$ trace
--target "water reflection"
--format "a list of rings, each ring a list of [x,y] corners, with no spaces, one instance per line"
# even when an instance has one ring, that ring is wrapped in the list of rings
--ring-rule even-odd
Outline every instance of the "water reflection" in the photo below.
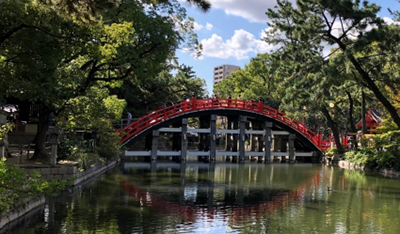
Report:
[[[337,168],[324,167],[320,165],[304,164],[289,165],[285,164],[264,165],[260,164],[209,164],[188,162],[183,164],[125,164],[118,170],[101,178],[92,184],[67,193],[48,204],[48,214],[40,221],[26,228],[14,229],[11,233],[189,233],[311,233],[400,233],[400,226],[397,222],[400,215],[400,207],[399,203],[400,185],[399,181],[370,176],[359,172],[344,171]],[[327,187],[331,187],[334,191],[328,191]]]

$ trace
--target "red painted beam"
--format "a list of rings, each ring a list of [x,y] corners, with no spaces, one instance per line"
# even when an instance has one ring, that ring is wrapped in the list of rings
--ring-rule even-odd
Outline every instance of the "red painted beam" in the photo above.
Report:
[[[264,105],[261,101],[255,102],[237,99],[197,99],[193,97],[191,101],[185,101],[181,103],[154,111],[131,122],[131,124],[125,127],[120,131],[121,137],[121,145],[147,128],[174,117],[178,115],[199,111],[203,111],[217,109],[235,109],[248,111],[260,114],[271,118],[281,122],[296,130],[297,131],[309,140],[321,150],[324,151],[326,150],[322,143],[321,136],[314,133],[298,120],[287,117],[285,113],[268,106]]]

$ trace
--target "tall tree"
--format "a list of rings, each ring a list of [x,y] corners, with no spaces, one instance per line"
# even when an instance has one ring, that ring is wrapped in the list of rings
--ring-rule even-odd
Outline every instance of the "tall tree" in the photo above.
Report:
[[[386,61],[391,58],[400,38],[399,27],[394,25],[389,26],[376,14],[381,8],[375,4],[370,4],[365,1],[361,4],[359,0],[297,0],[295,8],[291,2],[278,0],[278,5],[276,9],[269,9],[267,14],[271,21],[269,24],[272,28],[266,41],[275,44],[280,44],[292,48],[290,51],[297,54],[305,50],[299,46],[308,48],[308,53],[312,52],[321,53],[321,47],[324,43],[328,45],[335,45],[342,51],[346,58],[352,65],[359,75],[360,79],[360,83],[370,89],[387,110],[398,127],[400,128],[400,117],[395,108],[385,95],[379,84],[382,80],[389,80],[382,70],[381,63],[374,63],[379,59],[382,61]],[[378,52],[373,56],[360,56],[360,52],[370,51],[371,43],[378,42]]]
[[[75,17],[62,14],[51,7],[34,0],[23,0],[19,1],[5,0],[0,5],[0,92],[5,96],[37,103],[40,107],[38,130],[35,140],[35,159],[46,158],[44,145],[46,132],[49,124],[48,117],[51,113],[60,114],[68,109],[74,101],[85,97],[95,88],[101,89],[120,86],[125,79],[133,81],[147,77],[155,77],[165,62],[175,51],[180,46],[196,49],[197,40],[192,32],[193,22],[186,17],[185,11],[176,0],[150,7],[146,6],[138,1],[119,1],[112,5],[105,1],[103,7],[97,6],[98,11],[95,18],[89,24]]]
[[[250,63],[244,67],[244,68],[234,72],[225,80],[215,86],[214,92],[218,94],[222,97],[226,97],[230,93],[234,99],[241,94],[241,98],[250,100],[262,98],[266,104],[272,106],[270,107],[278,108],[280,104],[280,99],[277,95],[277,86],[280,78],[276,71],[278,64],[277,65],[269,54],[258,54],[255,58],[251,59]]]

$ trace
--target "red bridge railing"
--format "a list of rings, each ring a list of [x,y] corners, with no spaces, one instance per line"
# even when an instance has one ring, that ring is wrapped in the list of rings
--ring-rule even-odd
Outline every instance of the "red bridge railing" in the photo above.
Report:
[[[322,151],[326,151],[326,146],[322,144],[322,136],[316,134],[296,119],[289,118],[286,114],[271,107],[264,105],[261,101],[257,102],[235,99],[200,99],[192,98],[192,100],[187,101],[154,111],[133,121],[121,130],[121,144],[123,144],[136,135],[150,127],[173,117],[192,112],[216,109],[234,109],[247,111],[257,113],[271,118],[283,123],[297,131],[309,140]]]

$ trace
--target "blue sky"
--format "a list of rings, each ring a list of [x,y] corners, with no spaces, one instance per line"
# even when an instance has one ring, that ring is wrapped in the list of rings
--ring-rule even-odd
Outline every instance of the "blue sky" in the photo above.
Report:
[[[182,4],[186,6],[188,15],[194,18],[196,23],[195,28],[199,40],[203,45],[203,51],[201,59],[196,59],[188,53],[181,51],[177,51],[177,55],[179,62],[193,67],[193,69],[198,77],[206,80],[208,93],[212,95],[213,81],[213,68],[220,65],[227,64],[237,65],[243,68],[245,64],[249,64],[250,58],[255,57],[257,53],[264,53],[270,51],[273,47],[262,41],[262,34],[267,28],[267,18],[265,14],[268,8],[273,8],[276,4],[276,0],[208,0],[212,4],[212,8],[209,12],[205,13],[194,7],[191,7],[185,3]],[[379,4],[382,8],[379,15],[386,18],[389,22],[392,17],[387,10],[389,7],[393,10],[400,9],[400,3],[395,0],[374,0],[369,2]]]

